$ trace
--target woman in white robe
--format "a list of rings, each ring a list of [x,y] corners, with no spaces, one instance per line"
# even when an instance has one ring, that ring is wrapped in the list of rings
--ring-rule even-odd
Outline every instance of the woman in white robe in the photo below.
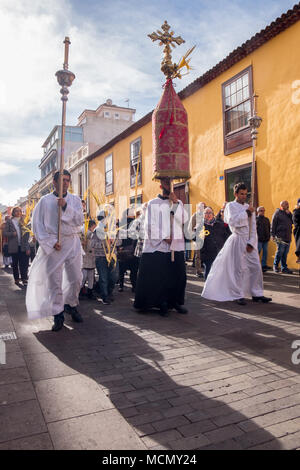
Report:
[[[249,217],[247,211],[249,205],[245,203],[243,204],[235,201],[227,204],[225,209],[224,218],[225,223],[229,225],[232,235],[228,238],[213,264],[203,289],[202,296],[207,299],[219,301],[231,301],[243,299],[248,296],[259,298],[263,298],[263,281],[262,272],[257,247],[257,237],[255,212]],[[253,248],[251,252],[247,252],[247,244]]]
[[[84,220],[81,201],[78,196],[67,193],[64,199],[67,203],[66,208],[62,210],[61,223],[61,248],[58,252],[54,247],[57,241],[58,223],[58,200],[55,194],[51,193],[41,198],[34,210],[32,224],[33,232],[39,244],[39,248],[30,269],[28,285],[26,295],[26,305],[29,319],[35,319],[59,314],[64,311],[64,305],[67,304],[71,307],[78,305],[78,297],[82,280],[82,250],[79,236],[79,232]]]

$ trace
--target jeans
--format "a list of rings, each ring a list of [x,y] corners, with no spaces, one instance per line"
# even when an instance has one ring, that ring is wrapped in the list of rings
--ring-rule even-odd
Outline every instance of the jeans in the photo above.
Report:
[[[262,242],[258,241],[258,252],[260,256],[261,249],[263,251],[262,256],[261,264],[263,268],[264,267],[267,266],[267,262],[268,246],[268,242]]]
[[[118,274],[118,264],[116,265],[111,262],[109,266],[106,257],[96,257],[96,267],[99,277],[99,283],[100,295],[103,300],[107,300],[109,295],[111,295],[117,280]]]
[[[278,266],[281,261],[281,271],[283,271],[287,269],[287,256],[289,251],[290,245],[290,243],[286,244],[286,243],[277,242],[277,250],[275,256],[274,263],[274,267],[278,267]]]
[[[212,260],[207,260],[203,261],[204,269],[204,279],[206,280],[210,271],[212,265],[214,261],[214,259],[210,259]]]

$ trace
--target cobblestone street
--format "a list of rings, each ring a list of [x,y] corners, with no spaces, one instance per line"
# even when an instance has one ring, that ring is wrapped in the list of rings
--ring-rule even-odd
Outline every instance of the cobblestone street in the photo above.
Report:
[[[189,315],[180,315],[173,310],[166,319],[154,311],[147,314],[137,314],[132,307],[133,295],[128,283],[123,293],[115,292],[115,300],[111,306],[95,301],[82,300],[79,308],[85,321],[81,324],[73,323],[68,316],[64,328],[57,333],[51,332],[52,318],[28,322],[25,309],[25,290],[15,286],[11,271],[0,270],[0,334],[6,334],[6,365],[0,365],[0,449],[194,449],[300,449],[300,365],[292,364],[292,342],[300,340],[299,275],[264,274],[265,295],[273,297],[271,304],[257,304],[249,300],[245,307],[229,302],[219,303],[207,301],[201,298],[203,282],[196,277],[189,265],[186,298]]]

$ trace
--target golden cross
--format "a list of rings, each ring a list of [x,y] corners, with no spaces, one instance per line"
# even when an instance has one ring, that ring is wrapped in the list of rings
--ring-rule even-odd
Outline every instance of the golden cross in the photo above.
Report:
[[[171,78],[175,70],[176,64],[172,63],[171,49],[170,45],[174,48],[176,47],[175,42],[178,46],[185,42],[180,36],[174,37],[174,31],[169,32],[170,28],[169,24],[165,21],[161,28],[162,28],[163,32],[159,30],[148,35],[152,40],[153,42],[158,40],[160,41],[159,46],[165,45],[163,52],[164,52],[164,56],[163,60],[161,64],[161,69],[163,73],[168,77],[166,78]]]

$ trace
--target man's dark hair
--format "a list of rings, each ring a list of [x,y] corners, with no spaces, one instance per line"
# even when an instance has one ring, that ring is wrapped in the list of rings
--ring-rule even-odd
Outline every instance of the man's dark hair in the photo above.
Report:
[[[95,220],[89,220],[88,227],[89,228],[90,228],[94,225],[96,225],[96,224]]]
[[[241,190],[247,190],[247,187],[245,183],[243,182],[239,182],[234,185],[234,194],[239,192]]]
[[[16,206],[14,207],[13,207],[12,211],[11,215],[12,213],[12,217],[16,216],[15,215],[16,210],[19,209],[22,211],[21,207],[20,206]]]
[[[57,182],[59,178],[59,173],[61,172],[57,171],[56,171],[53,177],[53,179],[56,183]],[[71,180],[71,175],[65,168],[63,171],[63,175],[66,175],[70,177]]]

